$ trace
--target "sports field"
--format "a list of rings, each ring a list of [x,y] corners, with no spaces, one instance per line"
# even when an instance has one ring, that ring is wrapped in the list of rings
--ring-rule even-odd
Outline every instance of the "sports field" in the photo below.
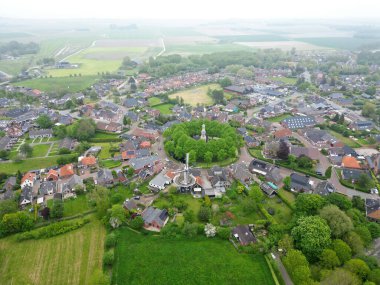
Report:
[[[219,84],[207,84],[209,85],[205,85],[184,90],[175,93],[170,95],[169,98],[174,99],[177,97],[183,98],[185,103],[190,105],[193,106],[197,106],[197,104],[204,105],[208,106],[213,104],[213,100],[212,99],[207,93],[208,89],[219,89],[221,88]]]
[[[211,239],[200,237],[193,239],[167,239],[157,236],[146,236],[134,232],[127,228],[119,230],[119,239],[115,254],[116,262],[113,267],[112,284],[207,284],[256,284],[265,285],[274,284],[271,274],[264,257],[260,255],[239,254],[230,242],[215,238]]]
[[[0,240],[0,284],[6,285],[11,284],[16,284],[20,285],[27,284],[40,285],[47,284],[90,284],[90,278],[95,269],[102,269],[102,261],[105,230],[102,224],[99,221],[95,220],[81,228],[68,233],[51,238],[46,239],[17,242],[11,237]]]

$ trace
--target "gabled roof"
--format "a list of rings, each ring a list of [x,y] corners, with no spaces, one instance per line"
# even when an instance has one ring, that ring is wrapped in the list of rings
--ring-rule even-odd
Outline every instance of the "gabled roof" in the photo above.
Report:
[[[69,163],[71,164],[67,164],[63,166],[59,169],[60,176],[62,176],[62,177],[74,175],[74,169],[73,164]]]
[[[21,184],[25,182],[26,180],[33,181],[36,179],[36,174],[31,172],[29,172],[27,173],[23,176],[21,180]]]
[[[366,215],[370,218],[378,220],[380,220],[380,199],[371,199],[367,198],[365,202],[366,202]]]
[[[360,169],[361,169],[361,167],[358,161],[355,157],[349,156],[344,156],[342,160],[342,166],[347,168]]]
[[[97,161],[95,157],[90,155],[91,156],[84,157],[82,158],[80,162],[82,163],[80,164],[87,166],[94,165],[98,162]]]

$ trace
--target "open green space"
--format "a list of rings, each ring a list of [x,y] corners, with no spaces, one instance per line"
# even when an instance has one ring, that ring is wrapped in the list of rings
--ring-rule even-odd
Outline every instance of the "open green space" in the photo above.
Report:
[[[292,117],[290,114],[283,114],[278,116],[277,116],[266,119],[268,121],[273,123],[277,122],[281,122],[283,120],[287,118]]]
[[[111,155],[110,150],[112,146],[116,146],[118,144],[116,143],[110,143],[106,142],[108,143],[91,143],[92,146],[100,146],[102,148],[99,154],[98,153],[98,158],[102,159],[106,159],[111,158]]]
[[[269,210],[273,210],[274,212],[273,216],[278,223],[286,224],[287,223],[291,220],[292,214],[292,210],[279,198],[275,196],[276,197],[270,198],[266,198],[263,203],[264,208],[269,212],[271,211]]]
[[[116,263],[113,267],[112,284],[218,284],[274,284],[273,278],[263,255],[239,254],[230,242],[218,239],[199,238],[195,239],[167,239],[157,236],[145,236],[122,227],[119,231],[119,240],[115,252]]]
[[[343,135],[332,130],[328,130],[329,133],[345,144],[350,147],[355,148],[361,147],[361,145],[357,142],[356,142],[350,138],[346,137],[343,136]]]
[[[178,97],[183,99],[186,104],[190,104],[192,106],[197,106],[198,104],[203,105],[209,105],[213,104],[213,100],[212,99],[207,93],[209,89],[220,89],[220,85],[218,84],[209,84],[201,86],[192,88],[176,92],[176,93],[169,95],[169,98],[174,99]]]
[[[275,81],[279,81],[285,83],[285,84],[294,85],[296,84],[297,80],[296,78],[282,77],[271,77],[270,79]]]
[[[90,208],[87,197],[86,195],[77,195],[77,197],[64,200],[64,217],[68,217],[83,213],[89,210],[90,210]],[[53,200],[48,200],[47,203],[48,207],[52,208],[53,204]]]
[[[104,226],[98,220],[94,220],[81,228],[71,232],[51,238],[38,240],[31,240],[19,242],[15,241],[14,236],[2,239],[0,239],[0,284],[8,285],[13,284],[73,284],[90,284],[90,280],[91,276],[95,270],[102,270],[102,261],[105,232]]]
[[[33,79],[14,83],[14,85],[37,89],[47,92],[57,92],[61,91],[76,92],[83,90],[95,83],[98,78],[97,76],[78,76],[76,77],[63,77],[43,78]]]
[[[119,139],[119,134],[103,132],[99,131],[96,131],[95,136],[92,138],[97,139]]]
[[[106,168],[113,168],[121,166],[122,163],[120,161],[116,161],[111,159],[112,160],[103,160],[101,163],[102,166]]]
[[[186,44],[188,45],[182,44],[177,44],[166,44],[166,50],[165,55],[172,54],[188,55],[193,54],[204,54],[217,52],[238,51],[252,51],[252,48],[237,44],[229,43],[222,44],[218,43],[202,43]]]
[[[26,159],[20,162],[12,162],[14,161],[0,163],[0,172],[8,174],[13,174],[20,170],[21,172],[25,172],[30,170],[34,170],[41,169],[51,166],[57,165],[57,159],[60,157],[70,156],[68,155],[63,155],[59,156],[52,156],[41,158],[32,158]]]
[[[172,114],[171,108],[175,105],[167,103],[162,103],[164,104],[159,104],[152,107],[154,109],[158,110],[164,115],[168,115]]]
[[[161,102],[160,98],[156,97],[151,97],[148,99],[149,105],[150,107],[160,104]]]
[[[33,146],[32,158],[33,157],[42,157],[46,155],[50,147],[50,144],[40,144]]]

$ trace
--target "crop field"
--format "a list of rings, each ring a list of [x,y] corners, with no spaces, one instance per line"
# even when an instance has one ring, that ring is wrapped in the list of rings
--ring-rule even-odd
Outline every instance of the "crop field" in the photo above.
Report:
[[[17,242],[11,237],[0,240],[0,284],[6,285],[13,284],[25,285],[28,284],[38,285],[47,284],[90,284],[90,279],[95,269],[102,269],[102,261],[105,230],[100,222],[94,220],[80,229],[58,236],[46,239]]]
[[[116,263],[113,268],[112,284],[225,284],[258,284],[263,285],[275,284],[264,257],[260,255],[239,254],[230,242],[218,239],[208,239],[204,237],[193,239],[165,239],[158,236],[146,236],[133,232],[129,228],[124,228],[119,231],[119,240],[115,252]]]
[[[290,49],[295,48],[298,50],[308,51],[313,50],[318,50],[329,49],[326,47],[320,46],[309,43],[298,41],[270,41],[262,42],[259,41],[255,42],[237,42],[237,44],[253,48],[264,49],[276,49],[276,48],[287,51],[292,50]]]
[[[213,104],[213,100],[212,99],[207,93],[208,89],[220,89],[220,85],[218,84],[207,84],[209,85],[204,85],[202,86],[184,90],[175,93],[170,95],[169,98],[174,99],[177,97],[183,98],[185,103],[190,105],[193,106],[197,106],[198,103],[202,105],[202,104],[207,106]]]
[[[61,90],[68,90],[72,92],[77,92],[85,89],[95,83],[98,78],[97,76],[79,76],[77,77],[64,77],[42,78],[23,81],[15,83],[15,85],[30,88],[38,89],[42,91],[49,92],[54,92],[52,91],[58,92]]]
[[[174,54],[178,54],[186,56],[193,54],[204,54],[217,52],[236,51],[250,51],[254,50],[250,47],[242,45],[230,43],[223,44],[215,43],[197,43],[195,44],[172,44],[166,45],[166,51],[163,55]]]

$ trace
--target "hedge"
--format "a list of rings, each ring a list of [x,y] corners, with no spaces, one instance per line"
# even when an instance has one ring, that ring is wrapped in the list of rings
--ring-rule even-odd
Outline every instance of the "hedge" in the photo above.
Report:
[[[292,206],[292,203],[288,200],[278,191],[276,193],[279,198],[292,210],[295,211],[295,208],[293,204]]]
[[[351,183],[341,178],[340,180],[339,178],[339,181],[343,186],[356,190],[366,193],[370,193],[371,192],[367,190],[362,188],[361,187],[357,185],[355,186]]]
[[[41,239],[53,237],[62,234],[79,228],[83,226],[89,222],[89,219],[80,219],[82,220],[72,221],[67,221],[59,222],[52,224],[48,226],[37,229],[31,231],[25,232],[16,236],[16,240],[19,241],[34,239]]]
[[[325,177],[329,179],[330,177],[331,179],[332,171],[332,166],[329,166],[326,171],[325,173]]]
[[[92,138],[88,140],[90,142],[97,143],[114,142],[120,142],[123,140],[120,138]]]
[[[260,211],[271,224],[277,224],[277,222],[267,211],[262,205],[258,205]]]

